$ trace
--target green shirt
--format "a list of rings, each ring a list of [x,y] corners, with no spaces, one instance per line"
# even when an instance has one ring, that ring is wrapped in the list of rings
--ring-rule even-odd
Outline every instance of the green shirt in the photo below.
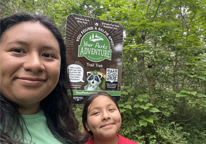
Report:
[[[52,134],[47,125],[46,120],[46,116],[45,118],[44,113],[42,110],[37,113],[38,114],[30,115],[22,115],[22,116],[24,120],[26,125],[29,132],[29,133],[25,130],[25,134],[24,132],[25,138],[25,144],[30,143],[32,136],[32,144],[63,144],[55,138]],[[28,134],[30,133],[30,135]]]

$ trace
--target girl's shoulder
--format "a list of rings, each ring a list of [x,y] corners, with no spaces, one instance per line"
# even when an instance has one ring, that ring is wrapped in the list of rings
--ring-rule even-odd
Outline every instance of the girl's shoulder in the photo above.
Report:
[[[118,134],[119,138],[118,144],[139,144],[135,142],[123,137],[124,136],[119,135]]]
[[[119,136],[119,139],[118,144],[139,144],[135,142],[121,136],[121,135],[117,135]],[[84,144],[93,144],[93,138],[91,138]]]
[[[91,138],[84,144],[93,144],[93,138]]]

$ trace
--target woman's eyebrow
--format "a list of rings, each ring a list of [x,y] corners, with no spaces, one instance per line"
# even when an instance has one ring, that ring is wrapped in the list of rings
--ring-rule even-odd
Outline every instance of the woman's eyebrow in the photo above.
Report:
[[[109,104],[106,106],[110,106],[115,104]]]
[[[17,41],[12,41],[6,44],[9,45],[15,44],[26,45],[30,45],[26,42],[22,41],[15,40]],[[44,49],[53,50],[54,50],[59,53],[59,50],[58,49],[51,46],[43,46]]]
[[[53,50],[55,50],[58,54],[60,52],[59,49],[55,48],[51,46],[43,46],[44,49]]]
[[[27,45],[29,44],[23,41],[17,41],[19,40],[15,41],[12,41],[7,43],[7,45],[16,44]]]

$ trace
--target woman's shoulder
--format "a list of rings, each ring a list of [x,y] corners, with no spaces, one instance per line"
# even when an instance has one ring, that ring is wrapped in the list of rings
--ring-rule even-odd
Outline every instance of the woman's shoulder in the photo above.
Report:
[[[118,134],[119,138],[118,144],[139,144],[135,142],[123,137],[124,136],[119,135]]]

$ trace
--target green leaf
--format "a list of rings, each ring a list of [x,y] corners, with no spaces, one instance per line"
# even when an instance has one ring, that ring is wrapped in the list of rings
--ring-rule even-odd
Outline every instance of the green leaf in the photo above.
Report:
[[[126,105],[130,105],[134,102],[128,101],[124,104]]]
[[[160,59],[154,59],[154,61],[155,61],[159,62],[164,60]]]
[[[142,118],[140,119],[145,120],[146,119],[144,115],[140,115],[139,118]]]
[[[206,7],[206,1],[202,1],[201,5],[205,7]]]
[[[136,112],[136,114],[138,114],[144,111],[142,109],[138,109]]]
[[[153,125],[153,119],[150,117],[151,118],[147,118],[146,121],[152,123]]]
[[[196,76],[194,75],[188,75],[189,77],[194,78]]]
[[[126,109],[125,112],[126,113],[130,115],[132,114],[131,111],[132,110]]]
[[[141,53],[149,53],[149,51],[148,51],[144,49],[145,50],[138,51]]]
[[[144,105],[140,105],[140,109],[141,108],[145,110],[149,108],[148,106]]]
[[[159,112],[161,112],[156,108],[150,108],[149,111],[154,113]]]
[[[126,95],[128,95],[128,92],[124,91],[122,91],[121,94]]]
[[[124,104],[119,104],[119,107],[124,107]]]
[[[177,71],[180,73],[188,73],[182,70]]]
[[[197,96],[200,97],[206,97],[206,95],[199,93],[197,93]]]
[[[150,103],[147,103],[146,106],[149,106],[147,107],[152,106],[154,105]]]
[[[177,94],[175,91],[171,90],[172,95],[173,94]]]
[[[176,97],[186,97],[188,96],[180,93],[178,93],[177,92]]]
[[[139,101],[141,102],[145,100],[142,98],[138,98],[138,102]]]
[[[183,90],[182,89],[180,93],[183,93],[195,95],[198,93],[195,91]]]
[[[182,43],[177,43],[177,46],[182,46]]]
[[[194,97],[197,93],[196,91],[190,91],[190,95],[191,93]]]
[[[144,120],[140,120],[139,122],[140,126],[145,126],[146,127],[147,126],[147,122]]]
[[[125,111],[125,109],[120,109],[120,113],[126,112]]]
[[[152,118],[154,120],[158,120],[159,118],[157,116],[153,115],[149,117]]]
[[[155,48],[151,50],[155,51],[161,51],[163,49],[159,48]]]
[[[145,98],[149,97],[145,94],[141,94],[137,96]]]
[[[200,76],[196,77],[202,80],[206,81],[206,78],[202,76]]]
[[[124,106],[124,108],[132,110],[132,109],[131,105],[128,105]]]
[[[136,104],[135,103],[134,108],[136,108],[140,107],[140,104]]]
[[[189,94],[191,92],[187,90],[181,90],[180,93],[185,93]]]

